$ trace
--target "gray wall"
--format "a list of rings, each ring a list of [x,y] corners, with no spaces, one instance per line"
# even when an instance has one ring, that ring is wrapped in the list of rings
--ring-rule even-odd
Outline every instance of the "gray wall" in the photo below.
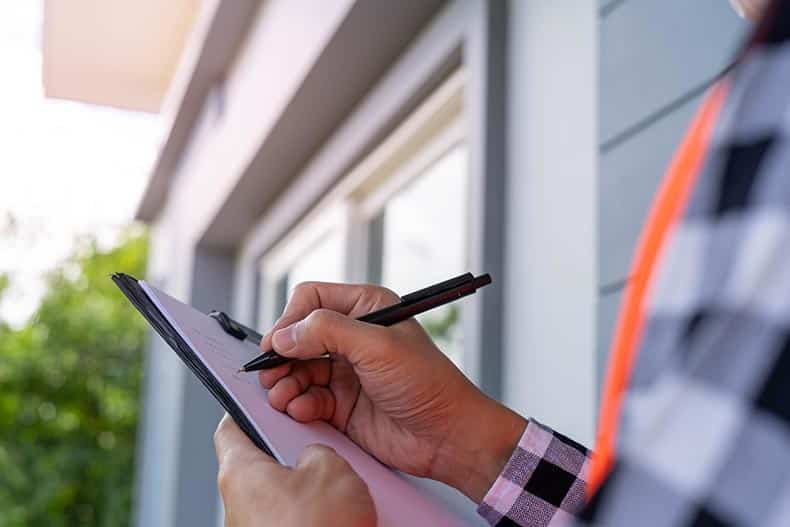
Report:
[[[531,1],[513,0],[509,3],[507,110],[507,187],[505,233],[505,294],[503,300],[505,349],[503,374],[505,403],[525,415],[532,416],[588,445],[594,438],[596,379],[595,340],[597,277],[596,233],[597,217],[597,110],[598,40],[596,2],[572,0]]]
[[[609,0],[598,5],[598,35],[596,35],[596,11],[588,3],[509,1],[505,18],[502,6],[486,7],[477,0],[448,1],[445,15],[438,18],[427,40],[417,39],[414,57],[425,58],[430,52],[440,59],[419,62],[444,64],[448,55],[456,65],[460,54],[473,70],[501,83],[481,86],[483,77],[470,79],[470,112],[480,144],[502,146],[481,157],[479,165],[490,177],[504,174],[504,186],[494,189],[505,197],[502,308],[502,395],[506,402],[527,415],[536,415],[585,442],[592,441],[595,391],[595,302],[598,314],[597,363],[602,365],[623,288],[615,286],[626,277],[630,257],[653,192],[700,98],[700,92],[727,63],[747,27],[730,10],[727,0]],[[148,366],[144,421],[140,436],[136,525],[212,525],[216,513],[215,465],[211,452],[211,432],[221,411],[181,364],[158,340],[153,342]],[[155,231],[153,257],[162,260],[161,274],[169,282],[164,289],[205,309],[232,307],[227,294],[236,273],[236,289],[247,293],[253,288],[256,252],[251,249],[239,255],[234,274],[233,255],[201,248],[197,242],[220,201],[212,200],[236,183],[227,179],[239,175],[228,167],[246,166],[246,148],[236,150],[224,146],[261,137],[260,116],[221,121],[205,138],[198,132],[192,138],[172,185],[179,202],[167,201]],[[349,122],[349,130],[365,121],[369,141],[379,136],[399,114],[390,89],[366,101],[386,126],[370,125],[370,119]],[[335,154],[345,149],[344,127],[325,145],[326,157],[317,156],[304,172],[330,161],[344,166],[348,160]],[[267,52],[270,48],[250,41],[249,73],[265,84],[267,72],[254,51]],[[230,77],[226,96],[241,108],[246,101],[232,86],[258,87]],[[504,137],[481,127],[499,114],[504,123]],[[393,70],[395,75],[423,76],[408,60]],[[489,90],[501,94],[504,91],[505,109],[492,101],[482,104]],[[465,28],[467,12],[475,11],[476,28]],[[242,294],[234,301],[235,313],[244,315]],[[290,201],[284,193],[278,201],[285,208],[302,201]],[[309,201],[302,187],[293,186],[300,198]],[[481,64],[501,53],[505,60]],[[496,27],[506,22],[504,35],[496,33]],[[232,164],[218,153],[234,154]],[[219,287],[209,290],[196,285],[213,284]],[[271,232],[272,223],[255,232]],[[499,165],[493,154],[504,151]],[[247,245],[261,247],[252,237]]]
[[[142,420],[138,433],[136,488],[133,525],[140,527],[167,525],[214,525],[218,507],[216,482],[217,464],[213,449],[212,434],[221,416],[221,408],[196,377],[189,373],[180,360],[159,337],[152,333],[147,355]],[[157,223],[151,230],[152,245],[149,264],[149,280],[162,289],[204,311],[214,309],[229,310],[232,287],[233,260],[231,254],[193,246],[179,236],[176,229]],[[164,214],[172,222],[172,215]]]
[[[600,28],[599,127],[600,146],[599,197],[599,296],[598,342],[599,376],[603,373],[616,317],[637,239],[655,191],[706,89],[714,78],[729,64],[748,30],[748,25],[735,14],[726,0],[609,0],[600,2],[599,17]]]

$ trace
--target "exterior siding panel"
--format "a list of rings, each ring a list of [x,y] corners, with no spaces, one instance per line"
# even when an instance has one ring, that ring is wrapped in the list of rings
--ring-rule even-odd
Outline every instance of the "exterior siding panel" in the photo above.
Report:
[[[600,0],[599,133],[601,149],[600,153],[598,247],[599,261],[598,350],[599,378],[603,373],[621,296],[615,285],[626,279],[637,240],[656,189],[688,124],[702,99],[704,90],[731,61],[749,28],[724,0]]]

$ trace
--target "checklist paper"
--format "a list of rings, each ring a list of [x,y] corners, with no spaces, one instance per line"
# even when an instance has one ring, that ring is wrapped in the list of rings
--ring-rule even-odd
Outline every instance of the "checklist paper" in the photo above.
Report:
[[[380,526],[440,526],[483,525],[474,514],[475,505],[452,489],[438,483],[409,477],[390,469],[365,452],[342,433],[325,422],[299,423],[269,406],[265,391],[257,381],[257,374],[237,372],[240,366],[260,353],[259,347],[248,341],[241,341],[224,332],[216,320],[156,289],[146,282],[119,273],[112,278],[130,300],[222,405],[257,446],[285,465],[294,466],[302,449],[311,444],[322,444],[332,448],[347,461],[367,484],[376,506]]]

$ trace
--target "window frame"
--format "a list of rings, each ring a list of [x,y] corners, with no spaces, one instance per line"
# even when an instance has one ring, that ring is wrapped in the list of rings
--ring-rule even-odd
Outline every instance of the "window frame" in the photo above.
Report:
[[[457,71],[414,113],[365,160],[348,177],[358,181],[357,187],[350,195],[361,218],[369,220],[384,208],[388,200],[421,175],[452,148],[467,139],[463,110],[463,71]]]
[[[441,85],[391,134],[368,156],[351,171],[344,181],[349,187],[347,198],[349,206],[349,236],[347,280],[359,282],[377,281],[372,272],[371,257],[382,257],[371,252],[370,227],[390,199],[422,174],[456,145],[467,140],[466,122],[464,105],[465,73],[459,69]],[[468,170],[466,177],[472,180]]]
[[[463,322],[466,342],[465,365],[468,376],[491,397],[501,400],[505,394],[503,363],[506,355],[507,333],[503,307],[507,297],[505,225],[507,193],[507,132],[506,89],[508,25],[506,4],[451,2],[435,17],[380,78],[314,154],[305,163],[262,214],[251,222],[237,251],[234,287],[234,314],[253,325],[260,317],[257,295],[260,290],[259,263],[261,256],[310,210],[337,181],[364,157],[454,71],[463,66],[467,80],[464,90],[465,119],[467,123],[470,172],[469,252],[471,256],[470,271],[489,272],[494,278],[493,284],[467,299]],[[366,268],[350,253],[347,277],[356,282],[366,275]],[[367,233],[351,228],[348,240],[365,239]]]
[[[347,213],[345,205],[341,203],[332,204],[326,209],[319,207],[313,209],[276,244],[261,257],[258,267],[259,289],[257,296],[259,318],[258,322],[261,327],[269,327],[276,321],[279,301],[283,295],[282,280],[286,278],[294,262],[317,244],[325,237],[336,232],[340,237],[343,248],[340,254],[340,266],[344,269],[347,256],[347,230],[348,226],[346,221]],[[285,297],[290,294],[286,284]]]
[[[269,327],[275,322],[282,292],[282,281],[295,261],[330,232],[339,232],[344,249],[341,253],[342,280],[350,282],[368,282],[375,281],[370,271],[370,261],[373,248],[369,240],[370,225],[384,209],[391,198],[418,178],[444,155],[466,140],[464,112],[464,72],[459,68],[441,84],[388,136],[368,155],[332,187],[323,198],[309,210],[303,219],[285,233],[283,237],[260,257],[258,268],[258,323],[262,327]],[[467,243],[465,265],[471,260]],[[464,177],[471,179],[468,168]],[[463,359],[465,363],[468,359],[465,351]]]

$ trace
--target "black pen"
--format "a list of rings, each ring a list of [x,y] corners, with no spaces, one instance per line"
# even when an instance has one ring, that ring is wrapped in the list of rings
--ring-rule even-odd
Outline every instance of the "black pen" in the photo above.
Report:
[[[417,315],[475,293],[478,289],[491,283],[491,278],[489,274],[484,274],[477,277],[469,273],[454,278],[428,287],[402,297],[400,302],[391,306],[372,312],[356,320],[381,326],[389,326],[406,320]],[[249,372],[270,369],[294,360],[280,355],[271,349],[240,367],[240,372]],[[238,337],[243,338],[244,329],[253,332],[221,313],[216,312],[211,315],[218,320],[228,332],[239,330]],[[259,334],[245,336],[253,340]]]

